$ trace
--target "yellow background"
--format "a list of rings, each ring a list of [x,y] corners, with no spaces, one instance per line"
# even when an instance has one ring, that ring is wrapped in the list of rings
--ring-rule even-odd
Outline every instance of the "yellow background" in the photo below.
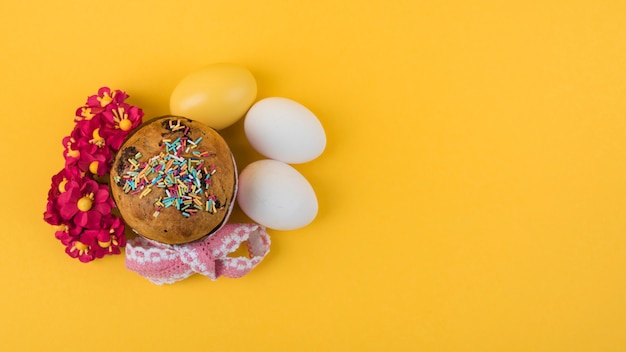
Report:
[[[626,1],[278,1],[149,1],[145,0],[71,1],[3,0],[0,4],[1,207],[2,245],[0,257],[0,351],[120,350],[171,351],[263,350],[267,351],[625,351],[626,342]],[[270,231],[273,242],[270,256],[246,278],[214,281],[198,276],[171,286],[158,287],[124,268],[124,256],[109,257],[86,265],[68,257],[42,217],[51,176],[63,166],[61,139],[71,131],[74,110],[102,85],[126,90],[149,118],[168,113],[168,96],[181,77],[204,65],[224,61],[246,65],[258,79],[259,97],[283,96],[298,100],[317,114],[327,131],[328,147],[319,159],[296,167],[316,188],[321,212],[310,226],[290,232]],[[225,131],[241,166],[258,158],[244,142],[240,123]],[[234,219],[245,219],[238,210]]]

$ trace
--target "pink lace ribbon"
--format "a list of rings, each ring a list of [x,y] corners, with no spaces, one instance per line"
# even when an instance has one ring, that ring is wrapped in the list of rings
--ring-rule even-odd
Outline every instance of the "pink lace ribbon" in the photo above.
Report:
[[[221,276],[232,278],[237,278],[243,276],[253,269],[269,253],[270,239],[265,227],[255,224],[227,224],[215,233],[201,240],[181,245],[170,245],[146,239],[140,236],[127,241],[126,250],[126,267],[158,285],[166,283],[170,284],[184,279],[195,273],[201,274],[215,280]],[[229,257],[228,255],[238,249],[246,241],[249,257]]]

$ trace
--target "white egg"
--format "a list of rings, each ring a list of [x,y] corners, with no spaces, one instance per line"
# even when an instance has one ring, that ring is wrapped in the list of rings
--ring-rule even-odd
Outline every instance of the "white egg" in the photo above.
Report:
[[[314,190],[308,181],[295,169],[289,165],[279,161],[266,159],[254,162],[245,167],[239,175],[239,186],[237,196],[238,203],[243,212],[254,221],[271,229],[284,230],[293,230],[307,225],[317,216],[318,204]]]
[[[278,97],[271,97],[260,100],[251,107],[246,115],[244,125],[246,137],[254,149],[261,154],[271,159],[282,161],[286,163],[303,163],[317,158],[323,151],[326,145],[326,136],[323,128],[317,117],[308,109],[302,105],[290,99]]]

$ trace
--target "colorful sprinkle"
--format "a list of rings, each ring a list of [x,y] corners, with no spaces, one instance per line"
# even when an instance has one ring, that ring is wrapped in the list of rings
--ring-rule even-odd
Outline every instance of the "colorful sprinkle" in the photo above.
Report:
[[[216,173],[215,166],[211,165],[210,170],[206,167],[204,161],[199,158],[211,155],[207,152],[192,150],[190,158],[181,155],[196,147],[202,140],[202,136],[194,140],[189,137],[189,128],[177,120],[169,120],[169,129],[174,132],[184,130],[183,135],[175,140],[163,139],[162,146],[166,149],[158,155],[151,157],[147,162],[139,160],[144,156],[138,152],[128,162],[121,176],[116,176],[114,180],[117,184],[123,183],[122,189],[125,193],[138,194],[140,198],[147,196],[155,187],[165,189],[165,197],[157,197],[154,203],[155,209],[153,216],[157,218],[164,208],[174,207],[180,211],[183,216],[187,218],[194,215],[199,211],[206,211],[212,214],[217,211],[215,196],[208,192],[211,184],[210,176]],[[203,196],[206,200],[202,200]]]

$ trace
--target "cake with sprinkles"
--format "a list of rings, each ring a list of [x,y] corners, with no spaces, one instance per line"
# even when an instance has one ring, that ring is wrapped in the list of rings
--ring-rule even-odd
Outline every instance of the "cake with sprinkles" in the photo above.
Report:
[[[176,116],[166,116],[149,121],[139,128],[123,143],[115,159],[111,171],[111,191],[120,213],[127,224],[138,234],[149,239],[168,244],[179,244],[191,242],[212,234],[225,224],[234,203],[237,179],[237,171],[231,152],[222,137],[213,129],[199,122]]]

